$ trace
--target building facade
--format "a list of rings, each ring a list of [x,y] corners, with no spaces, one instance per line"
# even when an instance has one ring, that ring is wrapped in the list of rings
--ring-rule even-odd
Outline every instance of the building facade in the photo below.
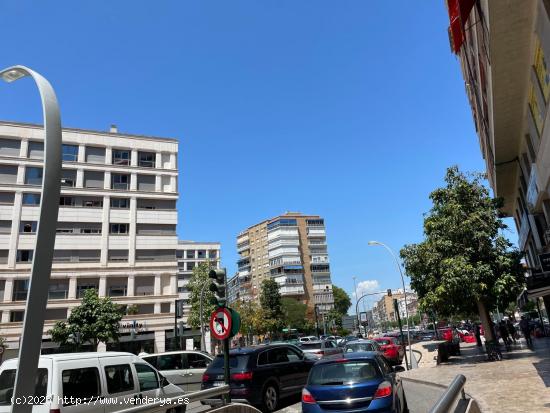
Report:
[[[132,308],[122,321],[120,343],[106,346],[128,351],[164,351],[167,342],[173,335],[175,301],[178,297],[176,250],[178,246],[176,231],[177,217],[178,140],[123,134],[113,127],[110,132],[70,129],[63,129],[62,174],[60,204],[55,247],[43,337],[43,351],[54,351],[57,344],[51,342],[48,332],[56,321],[66,319],[87,289],[96,288],[101,296],[109,296],[115,302]],[[18,351],[35,242],[40,200],[44,149],[44,136],[42,126],[7,122],[0,122],[0,335],[6,339],[9,353]]]
[[[384,323],[397,321],[397,313],[396,313],[393,300],[395,299],[398,301],[403,300],[404,296],[402,293],[395,293],[390,296],[385,295],[376,302],[373,307],[372,312],[372,316],[374,321],[376,325],[383,325]],[[408,299],[408,293],[407,296]]]
[[[194,268],[203,262],[209,262],[213,268],[220,268],[221,256],[221,246],[219,242],[200,242],[179,240],[177,248],[178,272],[178,298],[184,300],[183,309],[183,317],[181,320],[186,324],[191,309],[190,300],[190,292],[187,287],[192,277]]]
[[[299,213],[286,212],[286,214],[258,223],[241,232],[237,237],[237,248],[239,256],[237,277],[241,294],[259,302],[262,281],[271,277],[278,283],[280,292],[283,297],[292,297],[308,305],[308,315],[313,319],[315,307],[319,314],[324,314],[333,308],[333,295],[324,219],[318,216],[303,215]]]
[[[509,0],[448,0],[451,49],[459,57],[467,95],[470,103],[482,153],[485,160],[489,181],[495,195],[504,199],[503,213],[514,219],[519,234],[518,247],[525,252],[528,268],[527,286],[529,298],[543,297],[546,308],[550,308],[550,116],[549,106],[550,88],[550,68],[548,64],[550,55],[550,2],[546,0],[513,1]]]

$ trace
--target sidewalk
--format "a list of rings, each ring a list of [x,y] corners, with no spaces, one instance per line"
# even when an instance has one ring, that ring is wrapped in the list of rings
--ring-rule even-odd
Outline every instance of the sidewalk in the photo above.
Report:
[[[447,386],[457,374],[463,374],[467,379],[465,387],[465,391],[475,399],[484,413],[494,413],[503,411],[514,413],[550,411],[550,338],[534,339],[534,350],[527,349],[523,338],[517,345],[513,345],[510,352],[506,352],[502,346],[503,360],[499,362],[487,362],[484,352],[473,343],[461,343],[461,357],[453,357],[447,362],[437,366],[433,358],[436,353],[428,350],[433,347],[434,343],[417,343],[413,348],[421,351],[423,356],[418,369],[400,373],[400,377],[414,379]]]

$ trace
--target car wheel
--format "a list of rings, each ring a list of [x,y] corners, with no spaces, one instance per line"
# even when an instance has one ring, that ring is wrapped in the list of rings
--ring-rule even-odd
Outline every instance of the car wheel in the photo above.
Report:
[[[276,410],[278,405],[278,391],[276,386],[272,383],[268,383],[264,388],[263,394],[262,398],[263,410],[267,412],[272,412]]]

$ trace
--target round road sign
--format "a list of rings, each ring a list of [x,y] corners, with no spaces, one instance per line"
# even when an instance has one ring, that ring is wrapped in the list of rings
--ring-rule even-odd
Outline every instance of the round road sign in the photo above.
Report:
[[[210,321],[210,330],[212,334],[216,339],[221,340],[225,339],[230,337],[232,325],[232,322],[230,310],[226,308],[218,308],[212,313]]]

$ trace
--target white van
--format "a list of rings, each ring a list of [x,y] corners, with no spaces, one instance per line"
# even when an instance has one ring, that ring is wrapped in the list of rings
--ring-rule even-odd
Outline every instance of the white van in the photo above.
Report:
[[[170,383],[150,365],[134,354],[118,352],[75,353],[44,355],[40,356],[33,403],[33,413],[80,413],[85,412],[108,413],[133,407],[139,403],[135,399],[173,397],[181,395],[183,401],[183,391],[177,386]],[[10,413],[18,358],[5,361],[0,367],[0,413]],[[166,404],[166,411],[173,413],[184,411],[184,407]]]

